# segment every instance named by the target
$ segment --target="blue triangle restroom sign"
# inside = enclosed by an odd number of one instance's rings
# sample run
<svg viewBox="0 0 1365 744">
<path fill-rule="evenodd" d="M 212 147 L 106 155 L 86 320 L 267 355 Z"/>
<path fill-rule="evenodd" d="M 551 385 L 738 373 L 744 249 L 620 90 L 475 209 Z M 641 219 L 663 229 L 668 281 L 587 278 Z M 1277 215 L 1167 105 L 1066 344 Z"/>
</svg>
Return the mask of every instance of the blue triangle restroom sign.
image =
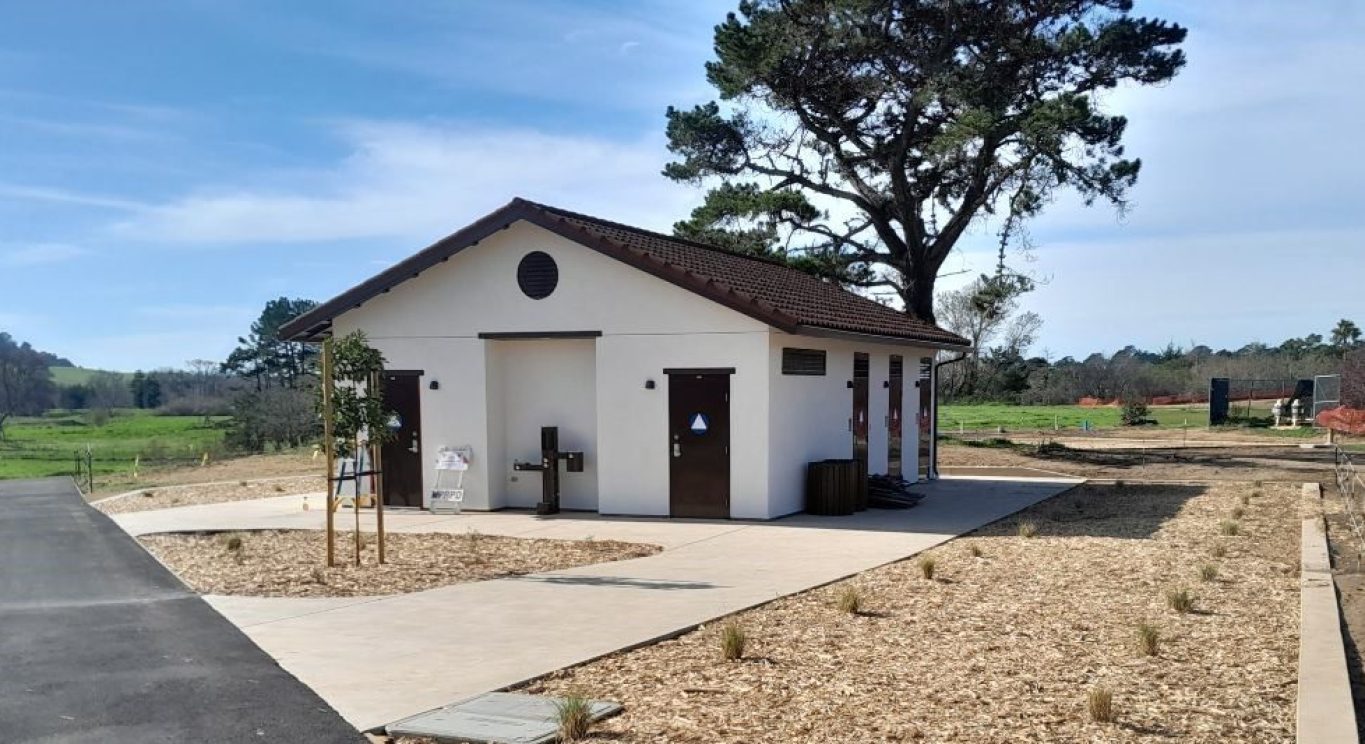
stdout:
<svg viewBox="0 0 1365 744">
<path fill-rule="evenodd" d="M 692 418 L 689 427 L 692 432 L 699 435 L 705 433 L 709 427 L 709 423 L 705 415 L 701 413 L 696 413 Z"/>
</svg>

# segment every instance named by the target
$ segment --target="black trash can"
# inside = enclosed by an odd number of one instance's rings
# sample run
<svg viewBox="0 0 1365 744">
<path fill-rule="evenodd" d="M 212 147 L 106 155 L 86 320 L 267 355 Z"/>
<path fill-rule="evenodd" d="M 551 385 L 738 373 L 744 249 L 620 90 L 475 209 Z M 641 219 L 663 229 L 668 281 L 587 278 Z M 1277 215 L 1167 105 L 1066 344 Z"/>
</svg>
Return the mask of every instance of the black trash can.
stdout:
<svg viewBox="0 0 1365 744">
<path fill-rule="evenodd" d="M 855 465 L 853 460 L 827 460 L 808 463 L 806 486 L 806 510 L 809 514 L 825 516 L 842 516 L 852 514 L 855 510 L 856 497 L 854 479 Z"/>
<path fill-rule="evenodd" d="M 860 460 L 848 460 L 849 465 L 854 506 L 855 511 L 865 511 L 869 505 L 869 486 L 865 463 Z"/>
</svg>

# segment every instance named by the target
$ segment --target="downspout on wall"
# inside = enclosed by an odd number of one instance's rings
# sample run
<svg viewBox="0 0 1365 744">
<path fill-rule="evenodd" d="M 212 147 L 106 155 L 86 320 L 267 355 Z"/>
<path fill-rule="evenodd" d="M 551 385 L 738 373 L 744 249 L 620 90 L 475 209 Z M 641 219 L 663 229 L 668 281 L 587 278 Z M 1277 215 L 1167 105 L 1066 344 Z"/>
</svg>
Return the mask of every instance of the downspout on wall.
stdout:
<svg viewBox="0 0 1365 744">
<path fill-rule="evenodd" d="M 940 368 L 963 361 L 969 357 L 968 352 L 964 351 L 959 356 L 934 363 L 930 382 L 931 400 L 930 454 L 927 474 L 928 480 L 935 480 L 939 478 L 938 467 L 938 395 L 939 373 Z"/>
</svg>

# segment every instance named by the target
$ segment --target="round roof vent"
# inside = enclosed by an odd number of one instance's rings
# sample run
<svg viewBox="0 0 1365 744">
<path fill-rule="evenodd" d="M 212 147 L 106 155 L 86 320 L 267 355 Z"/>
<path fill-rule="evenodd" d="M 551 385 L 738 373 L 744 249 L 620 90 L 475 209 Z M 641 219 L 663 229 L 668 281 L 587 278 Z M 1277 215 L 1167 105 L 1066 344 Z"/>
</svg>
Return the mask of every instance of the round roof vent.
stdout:
<svg viewBox="0 0 1365 744">
<path fill-rule="evenodd" d="M 541 251 L 534 251 L 524 256 L 519 263 L 517 270 L 518 285 L 523 293 L 530 298 L 538 300 L 547 297 L 555 290 L 558 280 L 558 271 L 557 264 L 551 256 Z"/>
</svg>

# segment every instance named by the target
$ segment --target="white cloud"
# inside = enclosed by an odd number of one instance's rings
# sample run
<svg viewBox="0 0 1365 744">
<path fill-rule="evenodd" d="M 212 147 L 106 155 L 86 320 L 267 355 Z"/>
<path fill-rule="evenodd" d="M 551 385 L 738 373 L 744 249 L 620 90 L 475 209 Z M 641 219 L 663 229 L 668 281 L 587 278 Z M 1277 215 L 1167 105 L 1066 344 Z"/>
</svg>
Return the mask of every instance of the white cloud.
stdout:
<svg viewBox="0 0 1365 744">
<path fill-rule="evenodd" d="M 62 243 L 40 243 L 8 250 L 0 250 L 0 265 L 15 267 L 24 267 L 66 262 L 90 254 L 88 250 L 79 246 Z"/>
<path fill-rule="evenodd" d="M 116 210 L 135 211 L 143 208 L 142 203 L 122 198 L 91 194 L 75 190 L 24 185 L 22 184 L 0 183 L 0 199 L 7 199 L 59 203 L 103 208 Z"/>
<path fill-rule="evenodd" d="M 423 241 L 444 235 L 517 196 L 610 216 L 618 220 L 663 229 L 685 213 L 699 195 L 695 190 L 669 182 L 658 173 L 668 158 L 660 135 L 623 143 L 595 137 L 548 134 L 531 130 L 490 130 L 467 127 L 381 122 L 351 122 L 338 127 L 350 153 L 334 166 L 311 172 L 279 174 L 276 181 L 286 186 L 212 187 L 148 208 L 111 228 L 119 237 L 170 243 L 216 244 L 314 242 L 383 238 Z"/>
</svg>

